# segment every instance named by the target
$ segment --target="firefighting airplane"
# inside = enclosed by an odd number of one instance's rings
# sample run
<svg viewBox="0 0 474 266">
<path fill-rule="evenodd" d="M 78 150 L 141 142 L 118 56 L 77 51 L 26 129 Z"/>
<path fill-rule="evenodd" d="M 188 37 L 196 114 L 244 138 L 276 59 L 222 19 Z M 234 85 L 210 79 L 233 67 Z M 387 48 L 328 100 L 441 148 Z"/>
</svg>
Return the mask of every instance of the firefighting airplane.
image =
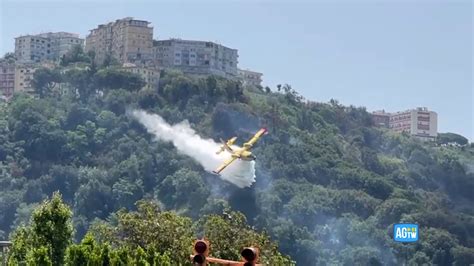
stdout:
<svg viewBox="0 0 474 266">
<path fill-rule="evenodd" d="M 262 128 L 247 142 L 243 144 L 243 147 L 239 147 L 233 146 L 237 138 L 238 137 L 233 137 L 226 142 L 222 141 L 223 143 L 222 147 L 215 153 L 218 154 L 226 150 L 231 153 L 231 157 L 227 160 L 214 171 L 213 172 L 214 174 L 218 174 L 222 171 L 229 165 L 237 159 L 239 159 L 247 161 L 251 161 L 257 158 L 249 151 L 257 141 L 260 137 L 268 132 L 266 128 Z"/>
</svg>

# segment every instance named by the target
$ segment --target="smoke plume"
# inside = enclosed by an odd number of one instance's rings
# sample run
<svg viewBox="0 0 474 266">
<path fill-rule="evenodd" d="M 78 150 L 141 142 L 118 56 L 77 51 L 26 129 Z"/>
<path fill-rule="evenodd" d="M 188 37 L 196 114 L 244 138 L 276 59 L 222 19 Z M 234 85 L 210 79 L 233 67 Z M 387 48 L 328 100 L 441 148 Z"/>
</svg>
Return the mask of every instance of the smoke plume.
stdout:
<svg viewBox="0 0 474 266">
<path fill-rule="evenodd" d="M 150 114 L 140 110 L 132 110 L 131 115 L 146 127 L 147 131 L 155 136 L 159 140 L 172 142 L 179 152 L 191 157 L 203 166 L 205 170 L 210 172 L 216 168 L 231 156 L 229 152 L 225 151 L 219 154 L 215 154 L 222 146 L 211 139 L 203 139 L 192 129 L 187 121 L 172 125 L 168 124 L 163 118 L 156 114 Z M 220 177 L 224 180 L 228 181 L 241 188 L 248 187 L 255 181 L 255 161 L 246 161 L 236 160 L 223 171 L 221 173 Z"/>
</svg>

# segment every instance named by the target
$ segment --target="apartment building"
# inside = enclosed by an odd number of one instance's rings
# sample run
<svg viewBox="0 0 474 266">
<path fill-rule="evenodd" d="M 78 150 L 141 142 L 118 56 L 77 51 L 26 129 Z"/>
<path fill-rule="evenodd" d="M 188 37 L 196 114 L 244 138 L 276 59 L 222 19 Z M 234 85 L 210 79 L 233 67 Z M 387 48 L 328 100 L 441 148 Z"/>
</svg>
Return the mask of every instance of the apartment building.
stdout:
<svg viewBox="0 0 474 266">
<path fill-rule="evenodd" d="M 10 98 L 13 94 L 14 90 L 15 76 L 15 67 L 14 63 L 6 61 L 0 61 L 0 97 L 4 99 L 6 99 Z"/>
<path fill-rule="evenodd" d="M 157 89 L 160 76 L 160 71 L 157 69 L 146 67 L 141 67 L 131 63 L 124 63 L 122 67 L 123 70 L 140 75 L 146 83 L 144 87 L 142 88 Z"/>
<path fill-rule="evenodd" d="M 419 108 L 393 113 L 386 113 L 383 111 L 377 111 L 372 113 L 372 117 L 376 125 L 387 127 L 396 132 L 408 132 L 409 134 L 424 140 L 434 140 L 437 136 L 437 113 L 429 110 L 425 107 L 417 107 Z"/>
<path fill-rule="evenodd" d="M 84 39 L 79 37 L 79 35 L 77 34 L 65 32 L 58 32 L 56 33 L 48 33 L 40 34 L 40 36 L 44 37 L 50 40 L 51 48 L 51 53 L 54 62 L 58 60 L 75 46 L 80 45 L 78 46 L 84 47 Z"/>
<path fill-rule="evenodd" d="M 34 88 L 32 87 L 31 82 L 33 78 L 34 73 L 37 68 L 38 67 L 32 64 L 23 64 L 21 65 L 17 65 L 15 68 L 14 89 L 15 92 L 25 92 L 30 93 L 34 92 Z"/>
<path fill-rule="evenodd" d="M 33 63 L 42 62 L 46 60 L 57 61 L 74 46 L 77 45 L 84 46 L 84 39 L 81 39 L 78 34 L 63 32 L 49 33 L 45 33 L 33 35 L 26 35 L 15 38 L 15 55 L 19 63 Z"/>
<path fill-rule="evenodd" d="M 243 84 L 249 86 L 261 86 L 262 82 L 262 78 L 263 74 L 255 71 L 238 69 L 238 75 Z"/>
<path fill-rule="evenodd" d="M 385 110 L 379 110 L 381 111 L 376 111 L 372 113 L 372 118 L 374 125 L 379 126 L 390 128 L 390 118 L 391 114 L 384 111 Z"/>
<path fill-rule="evenodd" d="M 181 70 L 184 73 L 194 75 L 216 75 L 229 78 L 237 78 L 238 74 L 237 63 L 238 65 L 238 50 L 226 47 L 222 45 L 206 41 L 199 41 L 175 39 L 161 40 L 154 42 L 153 53 L 153 57 L 157 65 L 163 68 L 169 68 Z"/>
<path fill-rule="evenodd" d="M 152 58 L 153 36 L 153 27 L 149 26 L 150 22 L 142 20 L 136 20 L 131 17 L 127 17 L 109 23 L 100 25 L 96 28 L 91 30 L 90 33 L 86 38 L 86 51 L 93 51 L 95 54 L 95 62 L 101 64 L 109 56 L 116 58 L 122 64 L 127 62 L 144 64 Z"/>
<path fill-rule="evenodd" d="M 425 107 L 419 107 L 415 109 L 399 112 L 392 114 L 390 118 L 390 128 L 397 132 L 402 132 L 404 131 L 423 139 L 435 139 L 437 136 L 437 113 L 430 111 Z"/>
</svg>

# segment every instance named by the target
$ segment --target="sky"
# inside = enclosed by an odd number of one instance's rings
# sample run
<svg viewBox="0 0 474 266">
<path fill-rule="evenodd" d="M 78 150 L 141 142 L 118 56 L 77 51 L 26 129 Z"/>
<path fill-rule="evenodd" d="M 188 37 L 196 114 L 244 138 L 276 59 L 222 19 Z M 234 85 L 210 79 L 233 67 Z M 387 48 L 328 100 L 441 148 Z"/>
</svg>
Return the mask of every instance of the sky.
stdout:
<svg viewBox="0 0 474 266">
<path fill-rule="evenodd" d="M 346 105 L 365 106 L 368 111 L 381 110 L 392 112 L 424 106 L 438 113 L 438 132 L 456 132 L 474 141 L 474 103 L 472 66 L 473 8 L 471 1 L 386 0 L 282 1 L 256 0 L 225 1 L 209 0 L 197 1 L 105 0 L 97 1 L 87 0 L 51 1 L 29 0 L 0 0 L 0 55 L 14 50 L 14 37 L 24 34 L 32 34 L 51 31 L 64 31 L 78 33 L 83 37 L 97 25 L 128 16 L 150 21 L 154 29 L 154 39 L 176 38 L 213 41 L 239 50 L 239 67 L 264 73 L 264 84 L 274 90 L 277 84 L 289 84 L 307 99 L 326 103 L 332 98 Z"/>
</svg>

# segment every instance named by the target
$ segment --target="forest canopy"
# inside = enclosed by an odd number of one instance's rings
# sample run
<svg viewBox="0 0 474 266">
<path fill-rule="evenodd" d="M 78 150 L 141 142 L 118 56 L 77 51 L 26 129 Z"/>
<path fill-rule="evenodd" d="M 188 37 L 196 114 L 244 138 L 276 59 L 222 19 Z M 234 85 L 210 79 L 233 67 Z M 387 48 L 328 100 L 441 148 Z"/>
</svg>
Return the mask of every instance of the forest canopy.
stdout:
<svg viewBox="0 0 474 266">
<path fill-rule="evenodd" d="M 263 259 L 268 262 L 281 260 L 284 266 L 288 255 L 299 265 L 398 265 L 407 258 L 410 264 L 466 265 L 474 262 L 474 149 L 460 136 L 448 134 L 440 136 L 439 142 L 422 142 L 409 136 L 373 126 L 370 114 L 363 107 L 345 106 L 333 99 L 328 103 L 308 101 L 289 85 L 267 88 L 244 87 L 240 82 L 212 76 L 199 78 L 172 71 L 163 73 L 157 89 L 142 88 L 144 83 L 138 76 L 117 70 L 115 65 L 94 66 L 85 54 L 66 56 L 58 69 L 38 70 L 34 77 L 35 95 L 16 94 L 10 102 L 0 104 L 0 238 L 13 240 L 14 247 L 11 259 L 58 265 L 62 259 L 74 261 L 106 259 L 123 259 L 137 263 L 141 260 L 167 262 L 184 261 L 189 255 L 190 241 L 202 231 L 216 242 L 215 254 L 230 259 L 238 259 L 238 248 L 255 239 L 262 246 Z M 238 135 L 240 140 L 249 137 L 255 125 L 267 126 L 270 132 L 254 149 L 259 158 L 256 164 L 257 182 L 250 188 L 240 189 L 211 175 L 190 158 L 178 153 L 170 143 L 157 141 L 136 121 L 127 114 L 127 109 L 139 109 L 160 115 L 171 124 L 187 120 L 200 135 L 215 139 Z M 392 240 L 393 223 L 418 223 L 422 232 L 417 243 L 405 246 Z M 168 222 L 180 235 L 179 240 L 166 235 L 158 239 L 139 234 L 147 219 Z M 53 204 L 65 223 L 44 225 Z M 224 232 L 237 241 L 231 245 L 223 237 Z M 129 232 L 133 237 L 125 239 L 118 232 Z M 440 145 L 445 142 L 455 142 L 461 145 Z M 154 232 L 165 232 L 166 228 L 157 228 Z M 62 235 L 50 235 L 60 231 Z"/>
</svg>

